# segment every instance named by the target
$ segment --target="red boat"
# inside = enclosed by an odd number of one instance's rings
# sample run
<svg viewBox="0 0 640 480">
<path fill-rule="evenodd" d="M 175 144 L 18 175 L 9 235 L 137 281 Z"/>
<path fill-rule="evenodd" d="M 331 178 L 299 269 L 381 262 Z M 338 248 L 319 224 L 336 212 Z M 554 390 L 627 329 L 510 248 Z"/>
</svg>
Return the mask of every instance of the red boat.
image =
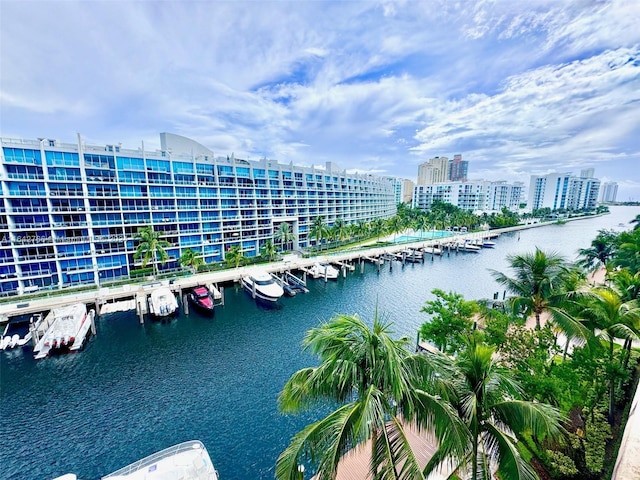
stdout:
<svg viewBox="0 0 640 480">
<path fill-rule="evenodd" d="M 214 310 L 214 299 L 212 294 L 210 290 L 205 286 L 196 286 L 188 295 L 188 300 L 194 307 L 198 309 L 202 312 L 208 314 L 213 314 Z"/>
</svg>

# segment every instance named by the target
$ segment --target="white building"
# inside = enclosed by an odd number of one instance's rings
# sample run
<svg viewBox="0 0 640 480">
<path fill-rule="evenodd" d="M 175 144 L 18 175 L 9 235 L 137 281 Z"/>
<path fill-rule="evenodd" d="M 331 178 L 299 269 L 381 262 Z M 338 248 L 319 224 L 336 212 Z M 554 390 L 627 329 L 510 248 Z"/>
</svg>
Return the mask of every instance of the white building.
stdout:
<svg viewBox="0 0 640 480">
<path fill-rule="evenodd" d="M 607 203 L 611 203 L 616 202 L 617 195 L 618 189 L 618 184 L 615 182 L 604 182 L 601 186 L 600 202 Z"/>
<path fill-rule="evenodd" d="M 464 210 L 489 212 L 498 211 L 505 207 L 511 210 L 517 210 L 522 200 L 524 185 L 520 182 L 512 184 L 502 181 L 493 182 L 481 180 L 482 181 L 458 182 L 445 182 L 429 185 L 415 185 L 412 206 L 424 210 L 429 210 L 433 202 L 437 200 L 454 205 Z"/>
<path fill-rule="evenodd" d="M 527 209 L 536 210 L 542 208 L 574 210 L 587 209 L 596 207 L 600 184 L 599 180 L 590 176 L 583 176 L 577 177 L 570 173 L 552 173 L 545 175 L 531 177 Z M 592 169 L 588 169 L 581 172 L 586 175 L 593 175 Z"/>
</svg>

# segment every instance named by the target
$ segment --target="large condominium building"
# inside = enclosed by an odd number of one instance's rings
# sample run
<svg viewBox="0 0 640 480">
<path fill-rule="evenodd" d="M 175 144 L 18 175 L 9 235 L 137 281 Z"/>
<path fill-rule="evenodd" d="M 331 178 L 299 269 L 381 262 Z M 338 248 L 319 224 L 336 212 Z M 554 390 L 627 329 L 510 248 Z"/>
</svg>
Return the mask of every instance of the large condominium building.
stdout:
<svg viewBox="0 0 640 480">
<path fill-rule="evenodd" d="M 617 195 L 618 189 L 618 184 L 615 182 L 604 182 L 601 186 L 600 202 L 609 203 L 616 202 Z"/>
<path fill-rule="evenodd" d="M 429 210 L 436 199 L 456 206 L 464 210 L 489 212 L 499 211 L 504 207 L 515 211 L 521 203 L 524 185 L 520 183 L 508 184 L 503 181 L 494 182 L 488 181 L 474 181 L 470 182 L 448 182 L 430 185 L 415 185 L 413 201 L 412 206 L 424 210 Z"/>
<path fill-rule="evenodd" d="M 569 173 L 553 173 L 542 176 L 532 176 L 530 181 L 529 196 L 527 208 L 533 210 L 542 208 L 574 210 L 588 209 L 596 207 L 600 185 L 600 181 L 593 177 L 592 168 L 582 172 L 583 176 L 577 177 Z"/>
<path fill-rule="evenodd" d="M 349 223 L 381 217 L 388 218 L 396 214 L 396 198 L 392 184 L 376 176 L 346 173 L 329 161 L 324 169 L 281 164 L 272 160 L 248 161 L 231 158 L 216 158 L 209 149 L 187 138 L 169 134 L 161 134 L 162 151 L 149 152 L 142 148 L 126 150 L 119 145 L 86 145 L 79 135 L 77 143 L 65 144 L 49 139 L 32 140 L 0 139 L 0 295 L 10 295 L 42 289 L 84 284 L 98 285 L 124 278 L 142 265 L 133 258 L 137 245 L 136 234 L 141 227 L 150 226 L 169 242 L 169 260 L 159 266 L 161 271 L 178 268 L 178 259 L 188 249 L 192 249 L 208 263 L 223 261 L 226 250 L 238 244 L 246 256 L 256 256 L 267 240 L 273 241 L 281 223 L 288 222 L 294 235 L 294 248 L 305 248 L 314 242 L 310 230 L 313 220 L 320 216 L 329 227 L 340 217 Z"/>
<path fill-rule="evenodd" d="M 418 166 L 417 185 L 430 185 L 438 183 L 447 182 L 449 179 L 449 161 L 447 157 L 435 157 L 426 162 Z"/>
<path fill-rule="evenodd" d="M 411 204 L 412 201 L 415 184 L 412 180 L 408 179 L 403 179 L 403 193 L 402 202 L 405 203 Z"/>
</svg>

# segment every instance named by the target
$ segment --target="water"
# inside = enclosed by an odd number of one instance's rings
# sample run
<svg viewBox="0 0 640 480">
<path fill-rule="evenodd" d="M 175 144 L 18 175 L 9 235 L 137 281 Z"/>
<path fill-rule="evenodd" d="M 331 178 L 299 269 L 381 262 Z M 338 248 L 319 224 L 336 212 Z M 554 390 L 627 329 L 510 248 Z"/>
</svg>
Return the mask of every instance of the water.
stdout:
<svg viewBox="0 0 640 480">
<path fill-rule="evenodd" d="M 148 322 L 140 327 L 133 312 L 103 316 L 97 323 L 98 336 L 79 354 L 34 361 L 28 351 L 0 352 L 0 470 L 4 479 L 46 480 L 71 471 L 83 479 L 95 479 L 158 450 L 183 441 L 199 439 L 204 442 L 223 480 L 273 479 L 275 460 L 294 434 L 318 414 L 313 412 L 298 416 L 282 416 L 277 409 L 277 395 L 293 371 L 314 364 L 315 359 L 301 352 L 300 343 L 306 330 L 338 313 L 358 313 L 363 319 L 372 319 L 376 306 L 383 317 L 394 323 L 395 334 L 413 337 L 427 317 L 420 310 L 433 288 L 458 291 L 468 298 L 488 298 L 501 290 L 487 269 L 507 270 L 506 254 L 531 252 L 536 245 L 574 259 L 578 249 L 587 247 L 600 228 L 620 229 L 618 223 L 626 223 L 640 213 L 640 207 L 616 207 L 608 216 L 533 229 L 500 236 L 494 250 L 446 256 L 420 264 L 384 266 L 378 275 L 375 265 L 367 264 L 363 276 L 359 270 L 335 282 L 309 280 L 310 294 L 281 299 L 282 308 L 266 309 L 256 305 L 245 292 L 232 286 L 225 289 L 226 307 L 217 309 L 215 317 L 183 316 L 168 324 Z"/>
</svg>

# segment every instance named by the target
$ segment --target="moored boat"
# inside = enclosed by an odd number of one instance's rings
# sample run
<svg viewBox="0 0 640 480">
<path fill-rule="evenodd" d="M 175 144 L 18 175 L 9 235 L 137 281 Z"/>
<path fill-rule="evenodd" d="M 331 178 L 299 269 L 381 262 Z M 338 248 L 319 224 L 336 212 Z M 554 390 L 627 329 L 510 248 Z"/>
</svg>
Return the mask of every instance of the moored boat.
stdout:
<svg viewBox="0 0 640 480">
<path fill-rule="evenodd" d="M 241 278 L 241 283 L 244 289 L 250 293 L 252 297 L 269 302 L 276 302 L 279 298 L 283 296 L 284 292 L 283 288 L 276 282 L 270 273 L 261 270 L 257 270 Z"/>
<path fill-rule="evenodd" d="M 214 313 L 214 305 L 215 307 L 214 298 L 212 293 L 205 285 L 201 285 L 192 289 L 192 290 L 187 296 L 188 301 L 192 305 L 197 309 L 202 312 L 210 315 Z"/>
<path fill-rule="evenodd" d="M 24 346 L 32 340 L 32 331 L 38 328 L 42 322 L 43 319 L 42 314 L 38 313 L 31 316 L 23 316 L 12 319 L 6 326 L 0 338 L 0 349 L 4 350 Z"/>
<path fill-rule="evenodd" d="M 317 262 L 309 268 L 309 272 L 313 278 L 318 278 L 337 279 L 339 275 L 339 270 L 334 267 L 330 264 L 325 262 Z"/>
<path fill-rule="evenodd" d="M 85 303 L 75 304 L 52 310 L 44 321 L 48 328 L 37 342 L 34 348 L 34 358 L 39 359 L 44 358 L 53 353 L 73 352 L 81 349 L 84 345 L 89 333 L 95 312 L 92 309 L 88 314 Z"/>
<path fill-rule="evenodd" d="M 101 480 L 165 480 L 169 479 L 192 480 L 218 480 L 218 474 L 204 445 L 198 439 L 181 443 L 152 454 L 131 464 L 102 477 Z M 77 480 L 76 474 L 66 474 L 52 480 Z"/>
<path fill-rule="evenodd" d="M 174 294 L 168 287 L 159 287 L 151 292 L 148 303 L 149 305 L 149 313 L 156 318 L 165 318 L 174 315 L 178 308 L 178 303 Z"/>
</svg>

